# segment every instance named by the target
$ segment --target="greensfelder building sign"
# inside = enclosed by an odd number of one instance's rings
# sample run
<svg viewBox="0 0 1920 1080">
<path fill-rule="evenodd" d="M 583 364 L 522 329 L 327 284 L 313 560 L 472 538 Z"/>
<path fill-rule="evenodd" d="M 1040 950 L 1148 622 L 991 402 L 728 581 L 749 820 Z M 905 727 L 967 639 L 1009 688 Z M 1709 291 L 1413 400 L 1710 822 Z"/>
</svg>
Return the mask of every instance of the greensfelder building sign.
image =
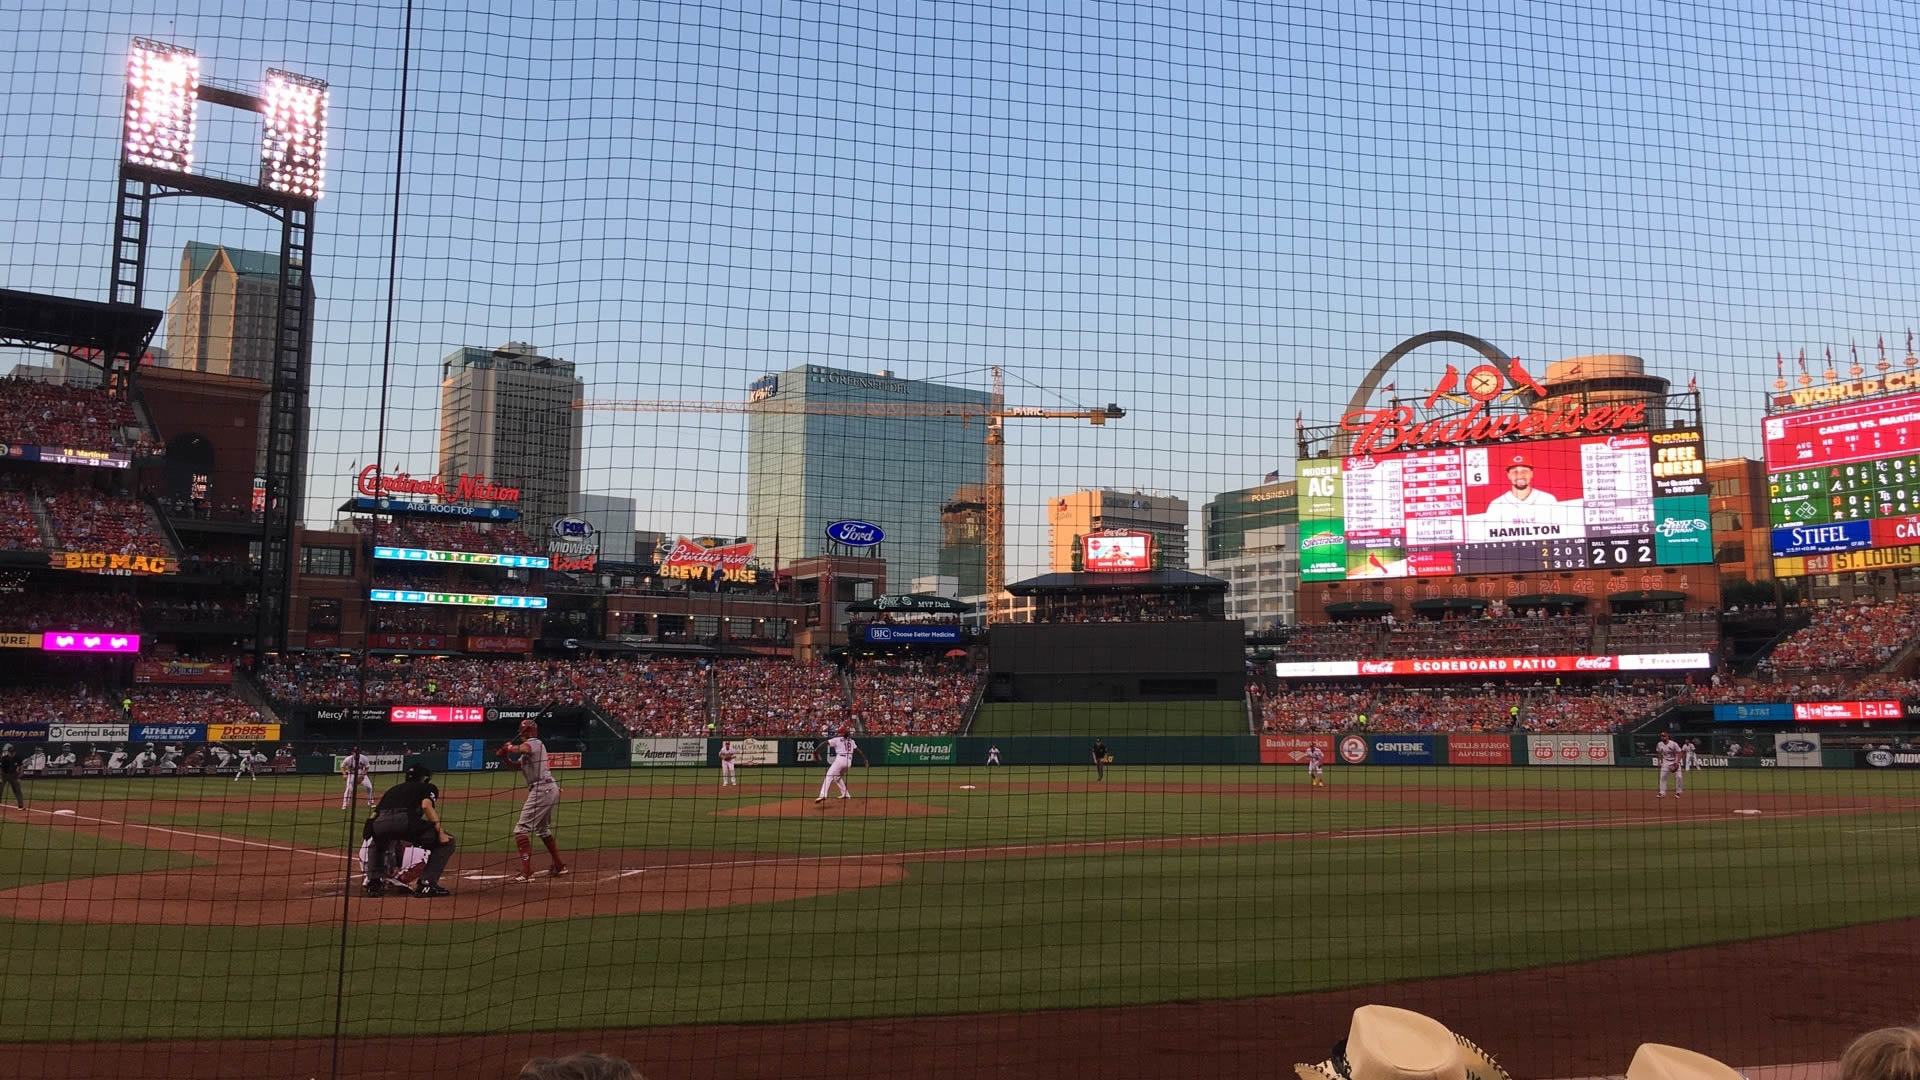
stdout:
<svg viewBox="0 0 1920 1080">
<path fill-rule="evenodd" d="M 955 764 L 956 742 L 953 738 L 888 738 L 885 742 L 883 761 L 888 764 Z"/>
</svg>

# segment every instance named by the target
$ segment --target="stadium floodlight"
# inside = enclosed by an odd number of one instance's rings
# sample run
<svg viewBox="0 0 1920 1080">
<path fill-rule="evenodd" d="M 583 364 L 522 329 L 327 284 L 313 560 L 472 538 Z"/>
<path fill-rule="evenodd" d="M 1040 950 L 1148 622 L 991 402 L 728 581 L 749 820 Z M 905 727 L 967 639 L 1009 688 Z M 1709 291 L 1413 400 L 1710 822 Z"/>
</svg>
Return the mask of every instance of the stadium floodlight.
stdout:
<svg viewBox="0 0 1920 1080">
<path fill-rule="evenodd" d="M 183 173 L 191 173 L 195 112 L 198 95 L 199 60 L 193 50 L 146 39 L 135 38 L 129 51 L 123 147 L 123 157 L 128 163 Z"/>
<path fill-rule="evenodd" d="M 322 80 L 269 68 L 262 98 L 265 127 L 262 143 L 261 185 L 269 190 L 298 198 L 319 200 L 323 189 L 328 97 L 328 85 Z"/>
</svg>

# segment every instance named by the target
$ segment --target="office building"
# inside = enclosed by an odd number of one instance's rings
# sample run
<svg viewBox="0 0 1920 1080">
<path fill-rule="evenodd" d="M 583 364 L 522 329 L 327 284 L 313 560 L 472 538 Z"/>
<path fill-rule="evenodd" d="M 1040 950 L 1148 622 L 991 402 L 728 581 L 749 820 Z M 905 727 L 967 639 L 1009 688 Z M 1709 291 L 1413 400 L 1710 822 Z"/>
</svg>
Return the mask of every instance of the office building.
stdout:
<svg viewBox="0 0 1920 1080">
<path fill-rule="evenodd" d="M 886 538 L 873 553 L 886 561 L 886 579 L 903 583 L 927 576 L 956 577 L 962 596 L 984 592 L 984 530 L 967 528 L 962 521 L 977 503 L 983 515 L 986 453 L 984 416 L 992 401 L 987 392 L 894 377 L 888 370 L 872 374 L 804 364 L 757 380 L 752 387 L 748 426 L 748 534 L 763 565 L 785 567 L 800 559 L 837 553 L 823 530 L 836 520 L 861 520 L 881 527 Z M 957 406 L 963 415 L 939 415 L 939 406 Z"/>
<path fill-rule="evenodd" d="M 279 255 L 192 241 L 183 249 L 178 290 L 167 308 L 165 349 L 156 351 L 152 363 L 162 366 L 271 382 L 275 333 L 279 312 Z M 307 311 L 314 312 L 312 278 L 307 277 Z M 308 320 L 309 348 L 315 319 Z"/>
<path fill-rule="evenodd" d="M 577 497 L 573 516 L 583 519 L 593 526 L 599 545 L 599 559 L 621 562 L 634 562 L 636 533 L 633 526 L 637 501 L 628 497 L 582 494 Z"/>
<path fill-rule="evenodd" d="M 441 388 L 440 475 L 451 492 L 461 474 L 483 476 L 492 483 L 520 488 L 521 527 L 532 536 L 547 535 L 552 522 L 571 513 L 580 484 L 583 442 L 582 414 L 574 407 L 583 397 L 584 385 L 571 362 L 540 355 L 535 345 L 511 341 L 496 349 L 461 347 L 444 358 Z"/>
<path fill-rule="evenodd" d="M 1058 496 L 1048 504 L 1049 572 L 1073 572 L 1078 569 L 1079 538 L 1090 532 L 1105 530 L 1135 530 L 1153 534 L 1156 569 L 1185 569 L 1188 564 L 1189 506 L 1182 498 L 1140 492 L 1094 489 Z"/>
<path fill-rule="evenodd" d="M 1202 529 L 1206 572 L 1229 582 L 1226 604 L 1227 617 L 1240 619 L 1251 630 L 1296 622 L 1296 598 L 1299 575 L 1297 486 L 1289 481 L 1221 493 L 1204 505 Z"/>
</svg>

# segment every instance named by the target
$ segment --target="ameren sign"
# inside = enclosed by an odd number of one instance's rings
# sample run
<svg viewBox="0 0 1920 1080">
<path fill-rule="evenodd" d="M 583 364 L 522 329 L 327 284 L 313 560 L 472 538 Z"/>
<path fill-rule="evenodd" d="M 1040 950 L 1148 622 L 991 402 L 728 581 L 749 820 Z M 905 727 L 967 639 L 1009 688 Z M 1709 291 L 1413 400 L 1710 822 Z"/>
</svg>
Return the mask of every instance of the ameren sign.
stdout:
<svg viewBox="0 0 1920 1080">
<path fill-rule="evenodd" d="M 454 491 L 450 493 L 445 483 L 438 478 L 419 479 L 404 472 L 381 473 L 377 466 L 369 465 L 358 474 L 355 485 L 361 495 L 369 497 L 392 497 L 429 496 L 443 503 L 501 502 L 516 503 L 521 499 L 521 489 L 490 482 L 482 475 L 459 474 Z"/>
</svg>

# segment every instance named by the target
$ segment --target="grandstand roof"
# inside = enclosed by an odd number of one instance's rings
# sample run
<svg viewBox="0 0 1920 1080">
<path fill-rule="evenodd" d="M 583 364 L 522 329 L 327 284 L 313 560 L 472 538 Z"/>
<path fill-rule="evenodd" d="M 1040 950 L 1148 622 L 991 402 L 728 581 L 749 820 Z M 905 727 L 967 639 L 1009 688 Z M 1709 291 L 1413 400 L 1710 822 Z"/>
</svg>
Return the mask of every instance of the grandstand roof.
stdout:
<svg viewBox="0 0 1920 1080">
<path fill-rule="evenodd" d="M 99 302 L 9 289 L 0 289 L 0 340 L 39 348 L 94 349 L 105 355 L 122 354 L 137 356 L 147 349 L 163 315 L 158 311 L 125 304 Z"/>
<path fill-rule="evenodd" d="M 1229 584 L 1224 580 L 1183 570 L 1170 569 L 1135 573 L 1052 573 L 1009 584 L 1006 591 L 1016 596 L 1130 592 L 1140 593 L 1193 592 L 1225 592 Z"/>
</svg>

